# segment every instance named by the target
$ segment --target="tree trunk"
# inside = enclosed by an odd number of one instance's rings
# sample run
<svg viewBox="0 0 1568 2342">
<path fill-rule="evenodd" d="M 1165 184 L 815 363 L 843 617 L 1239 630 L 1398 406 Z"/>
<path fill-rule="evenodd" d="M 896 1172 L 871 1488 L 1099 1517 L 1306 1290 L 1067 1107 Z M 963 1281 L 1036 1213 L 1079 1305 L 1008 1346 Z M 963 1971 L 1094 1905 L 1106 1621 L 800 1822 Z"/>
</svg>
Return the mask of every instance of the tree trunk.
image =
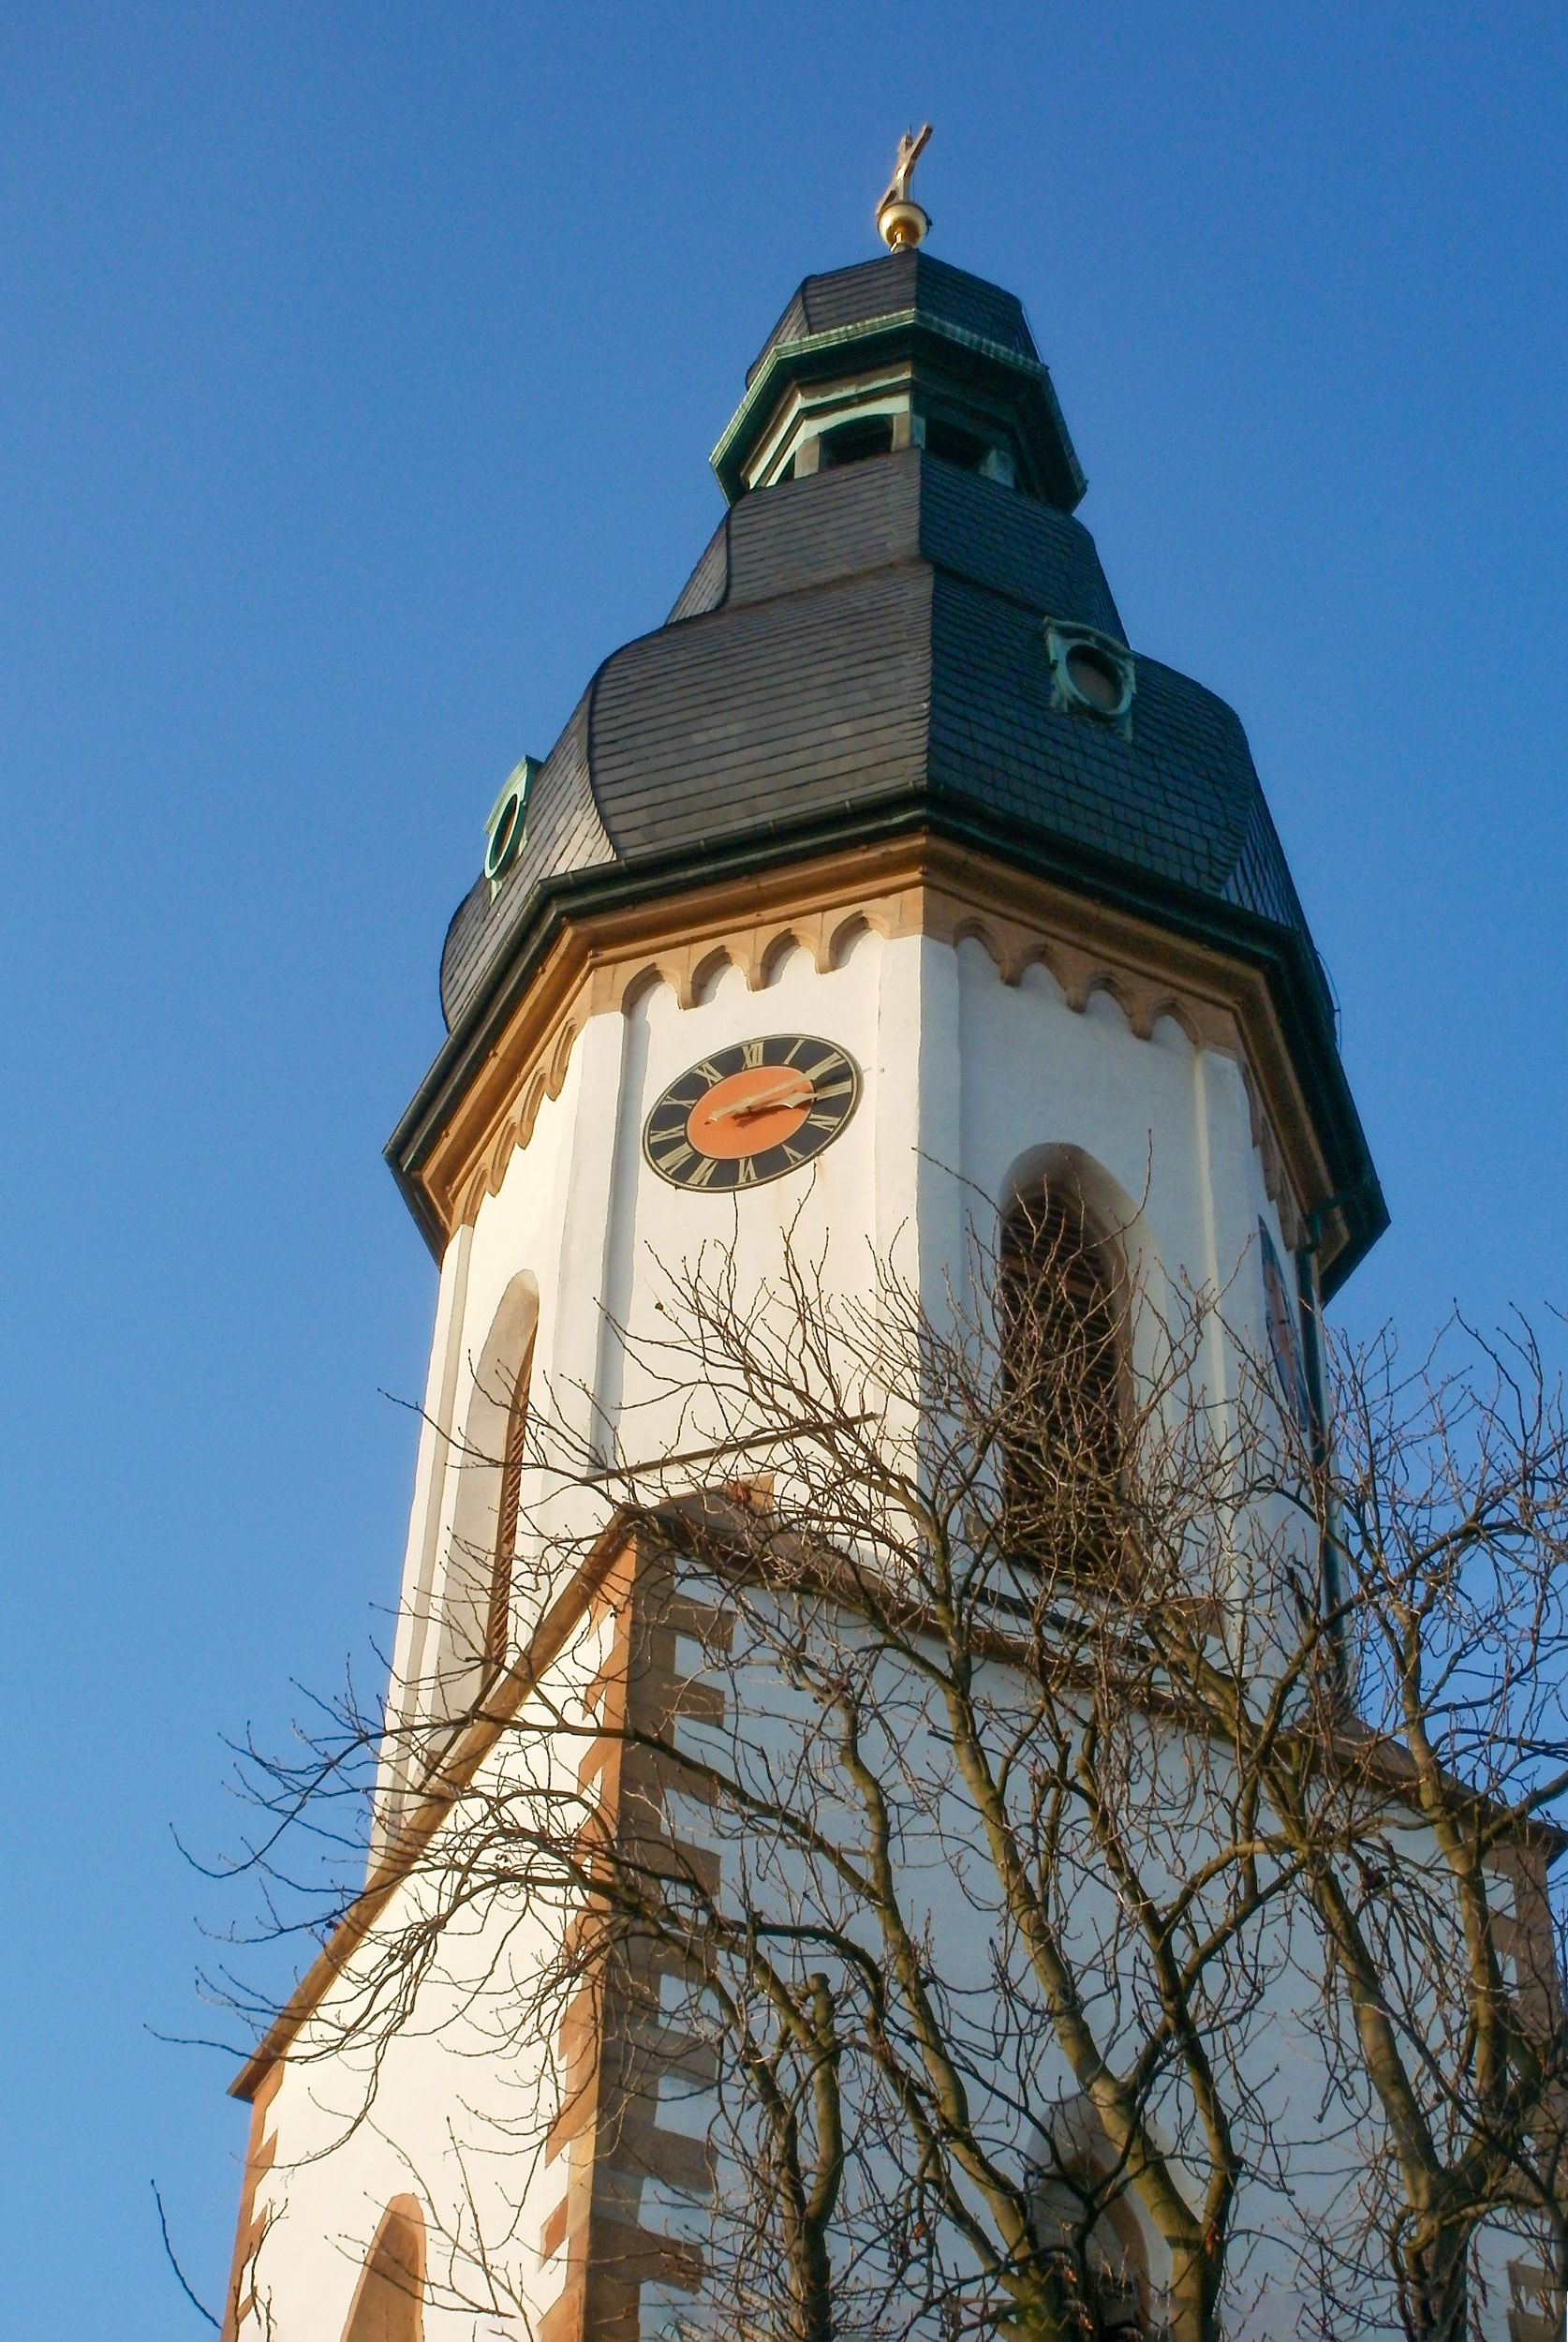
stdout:
<svg viewBox="0 0 1568 2342">
<path fill-rule="evenodd" d="M 1172 2275 L 1170 2289 L 1171 2333 L 1175 2342 L 1219 2342 L 1216 2292 L 1218 2273 L 1213 2256 L 1200 2246 L 1172 2247 Z"/>
<path fill-rule="evenodd" d="M 1409 2330 L 1423 2342 L 1468 2342 L 1468 2234 L 1440 2231 L 1435 2238 L 1411 2247 L 1407 2255 L 1404 2291 Z"/>
</svg>

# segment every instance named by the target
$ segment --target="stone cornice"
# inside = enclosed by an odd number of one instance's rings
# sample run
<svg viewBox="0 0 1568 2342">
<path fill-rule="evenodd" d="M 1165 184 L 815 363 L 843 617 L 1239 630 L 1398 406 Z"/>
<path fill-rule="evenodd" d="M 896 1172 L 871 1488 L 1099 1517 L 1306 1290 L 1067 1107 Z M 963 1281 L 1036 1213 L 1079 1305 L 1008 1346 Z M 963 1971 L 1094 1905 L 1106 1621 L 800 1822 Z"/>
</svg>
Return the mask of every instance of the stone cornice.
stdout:
<svg viewBox="0 0 1568 2342">
<path fill-rule="evenodd" d="M 1043 962 L 1074 1009 L 1102 988 L 1116 996 L 1133 1030 L 1146 1037 L 1162 1014 L 1174 1017 L 1196 1045 L 1226 1050 L 1244 1068 L 1266 1182 L 1294 1243 L 1316 1215 L 1324 1287 L 1331 1293 L 1387 1220 L 1339 1060 L 1302 976 L 1270 948 L 1238 949 L 1239 939 L 1194 917 L 1183 930 L 921 825 L 847 848 L 625 897 L 581 881 L 546 920 L 472 1029 L 455 1031 L 387 1149 L 395 1176 L 437 1257 L 456 1227 L 473 1221 L 485 1196 L 497 1190 L 515 1149 L 529 1144 L 541 1101 L 560 1093 L 575 1040 L 591 1015 L 617 1011 L 650 976 L 668 980 L 684 1007 L 719 959 L 734 961 L 756 989 L 787 941 L 809 950 L 821 970 L 835 965 L 850 931 L 865 925 L 887 936 L 926 932 L 953 944 L 972 934 L 987 948 L 1004 982 L 1017 983 L 1031 961 Z"/>
</svg>

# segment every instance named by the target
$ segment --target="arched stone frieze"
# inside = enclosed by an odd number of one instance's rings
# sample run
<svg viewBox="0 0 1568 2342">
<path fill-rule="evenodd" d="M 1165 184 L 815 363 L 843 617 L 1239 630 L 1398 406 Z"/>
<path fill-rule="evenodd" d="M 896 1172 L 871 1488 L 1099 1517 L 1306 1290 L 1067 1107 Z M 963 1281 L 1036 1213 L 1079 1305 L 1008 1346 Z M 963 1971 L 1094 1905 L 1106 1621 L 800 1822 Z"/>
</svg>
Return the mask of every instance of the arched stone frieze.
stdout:
<svg viewBox="0 0 1568 2342">
<path fill-rule="evenodd" d="M 748 988 L 753 988 L 746 964 L 735 956 L 729 945 L 720 945 L 701 959 L 692 972 L 690 986 L 691 1000 L 682 1005 L 704 1005 L 713 999 L 727 971 L 733 969 L 748 981 Z"/>
<path fill-rule="evenodd" d="M 853 912 L 832 931 L 826 965 L 835 970 L 844 967 L 865 937 L 873 934 L 886 941 L 891 931 L 887 917 L 872 908 Z"/>
<path fill-rule="evenodd" d="M 623 1016 L 630 1016 L 645 996 L 662 985 L 672 991 L 679 1001 L 681 988 L 680 973 L 662 962 L 646 961 L 634 967 L 630 972 L 617 971 L 624 975 L 618 999 L 614 1004 Z"/>
<path fill-rule="evenodd" d="M 1004 946 L 985 920 L 973 916 L 961 919 L 955 924 L 949 939 L 954 950 L 960 950 L 965 943 L 972 943 L 980 947 L 991 961 L 995 973 L 1004 982 L 1008 980 L 1008 956 Z"/>
<path fill-rule="evenodd" d="M 482 1162 L 466 1190 L 458 1223 L 471 1224 L 487 1196 L 498 1193 L 514 1152 L 529 1145 L 543 1101 L 558 1097 L 564 1085 L 578 1028 L 570 1017 L 551 1035 L 547 1064 L 535 1063 L 524 1084 L 517 1112 L 505 1118 L 490 1142 Z"/>
<path fill-rule="evenodd" d="M 1133 1031 L 1133 1019 L 1127 1001 L 1123 996 L 1123 986 L 1113 974 L 1102 972 L 1095 977 L 1087 987 L 1081 1004 L 1082 1012 L 1128 1031 Z"/>
<path fill-rule="evenodd" d="M 1087 1014 L 1096 995 L 1104 995 L 1138 1039 L 1149 1040 L 1161 1017 L 1175 1023 L 1193 1047 L 1212 1046 L 1241 1057 L 1234 1017 L 1209 1001 L 1173 993 L 1141 974 L 1022 925 L 970 913 L 945 920 L 928 917 L 918 923 L 954 946 L 972 941 L 985 952 L 1002 983 L 1016 988 L 1030 970 L 1042 970 L 1071 1009 Z M 751 991 L 770 986 L 793 949 L 806 952 L 820 973 L 842 966 L 864 934 L 887 937 L 909 929 L 895 905 L 870 902 L 755 926 L 614 971 L 620 979 L 614 1006 L 626 1015 L 650 985 L 667 984 L 683 1010 L 701 1005 L 730 966 L 740 971 Z M 481 1164 L 464 1191 L 458 1220 L 471 1222 L 486 1195 L 498 1192 L 513 1151 L 529 1145 L 542 1101 L 560 1095 L 581 1016 L 579 1008 L 547 1034 L 524 1084 L 519 1109 L 498 1124 Z M 1285 1191 L 1280 1151 L 1250 1078 L 1254 1140 L 1263 1158 L 1267 1193 L 1278 1202 Z"/>
<path fill-rule="evenodd" d="M 765 988 L 778 982 L 792 956 L 801 954 L 815 960 L 808 944 L 803 942 L 791 925 L 785 927 L 772 937 L 762 948 L 760 959 L 761 985 Z"/>
<path fill-rule="evenodd" d="M 1148 1038 L 1157 1045 L 1176 1048 L 1185 1053 L 1199 1046 L 1199 1037 L 1190 1013 L 1178 1000 L 1167 996 L 1154 1012 Z"/>
<path fill-rule="evenodd" d="M 1002 983 L 1016 988 L 1031 970 L 1044 971 L 1043 991 L 1054 987 L 1075 1013 L 1087 1013 L 1096 994 L 1104 994 L 1138 1038 L 1148 1040 L 1161 1017 L 1175 1021 L 1193 1047 L 1210 1046 L 1239 1054 L 1234 1019 L 1209 1003 L 1171 993 L 1132 971 L 1022 926 L 971 913 L 946 921 L 921 921 L 955 947 L 971 940 L 986 953 Z M 893 906 L 875 901 L 742 929 L 617 971 L 621 979 L 615 1006 L 626 1015 L 650 985 L 667 984 L 683 1010 L 702 1005 L 730 966 L 740 971 L 751 991 L 774 983 L 792 950 L 805 951 L 820 973 L 842 966 L 862 937 L 870 932 L 884 938 L 908 929 Z M 487 1194 L 498 1192 L 513 1151 L 529 1144 L 543 1099 L 560 1094 L 579 1023 L 569 1014 L 546 1038 L 523 1089 L 520 1108 L 498 1126 L 481 1167 L 465 1192 L 459 1219 L 470 1222 Z M 1279 1154 L 1250 1083 L 1256 1141 L 1264 1157 L 1270 1195 L 1280 1196 Z"/>
<path fill-rule="evenodd" d="M 498 1191 L 513 1151 L 529 1146 L 543 1100 L 560 1095 L 576 1036 L 591 1015 L 629 1012 L 648 985 L 667 984 L 681 1010 L 689 1010 L 730 963 L 754 992 L 775 982 L 793 949 L 805 952 L 820 974 L 840 967 L 866 931 L 887 940 L 920 932 L 955 946 L 971 937 L 988 956 L 1001 981 L 1085 1012 L 1096 992 L 1115 1000 L 1134 1036 L 1148 1042 L 1164 1019 L 1197 1050 L 1218 1051 L 1239 1061 L 1244 1071 L 1265 1185 L 1292 1233 L 1300 1227 L 1300 1198 L 1324 1190 L 1306 1118 L 1265 1019 L 1232 971 L 1190 954 L 1190 975 L 1172 986 L 1172 947 L 1126 920 L 998 873 L 960 856 L 938 878 L 927 876 L 918 858 L 901 862 L 891 855 L 845 857 L 710 897 L 730 911 L 716 916 L 703 897 L 658 907 L 657 936 L 650 914 L 629 913 L 564 939 L 555 960 L 541 971 L 492 1051 L 488 1072 L 425 1178 L 446 1229 L 474 1219 L 485 1196 Z M 1281 1107 L 1293 1137 L 1290 1150 L 1280 1140 Z M 884 867 L 894 882 L 864 884 Z"/>
<path fill-rule="evenodd" d="M 1055 997 L 1066 1002 L 1066 988 L 1061 978 L 1055 952 L 1037 942 L 1013 963 L 1012 971 L 1003 970 L 1003 979 L 1025 988 Z"/>
<path fill-rule="evenodd" d="M 569 1019 L 563 1026 L 553 1054 L 546 1087 L 550 1097 L 558 1096 L 565 1081 L 571 1049 L 577 1031 L 576 1024 Z"/>
</svg>

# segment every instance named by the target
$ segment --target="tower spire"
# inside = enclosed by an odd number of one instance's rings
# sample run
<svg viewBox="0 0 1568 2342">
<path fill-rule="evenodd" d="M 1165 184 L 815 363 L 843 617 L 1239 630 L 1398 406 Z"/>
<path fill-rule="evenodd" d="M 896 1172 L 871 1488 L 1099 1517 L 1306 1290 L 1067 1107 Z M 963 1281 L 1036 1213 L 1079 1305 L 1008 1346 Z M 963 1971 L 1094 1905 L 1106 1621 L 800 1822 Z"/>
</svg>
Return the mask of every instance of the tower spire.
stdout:
<svg viewBox="0 0 1568 2342">
<path fill-rule="evenodd" d="M 899 141 L 893 177 L 874 214 L 878 231 L 891 251 L 918 246 L 931 227 L 930 215 L 910 197 L 909 182 L 915 165 L 932 135 L 932 125 L 927 121 L 917 133 L 906 129 Z"/>
</svg>

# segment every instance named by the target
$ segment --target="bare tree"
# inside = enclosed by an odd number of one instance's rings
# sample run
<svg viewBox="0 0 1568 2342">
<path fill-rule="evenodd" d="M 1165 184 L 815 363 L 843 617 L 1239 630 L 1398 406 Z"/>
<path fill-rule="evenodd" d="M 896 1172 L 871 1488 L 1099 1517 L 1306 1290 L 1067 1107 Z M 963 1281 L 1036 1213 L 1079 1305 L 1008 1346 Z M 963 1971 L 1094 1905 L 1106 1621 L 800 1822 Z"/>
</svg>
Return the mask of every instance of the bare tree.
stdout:
<svg viewBox="0 0 1568 2342">
<path fill-rule="evenodd" d="M 1406 1374 L 1390 1339 L 1337 1358 L 1332 1521 L 1337 1618 L 1354 1700 L 1339 1730 L 1325 1715 L 1307 1764 L 1271 1762 L 1269 1791 L 1326 1954 L 1320 2036 L 1339 2106 L 1356 2115 L 1365 2151 L 1360 2249 L 1376 2255 L 1408 2335 L 1451 2342 L 1482 2326 L 1480 2242 L 1487 2230 L 1516 2239 L 1511 2270 L 1516 2342 L 1561 2334 L 1568 2267 L 1568 2030 L 1562 1995 L 1565 1902 L 1548 1873 L 1568 1839 L 1568 1434 L 1561 1391 L 1525 1325 L 1488 1341 L 1457 1320 L 1429 1357 Z M 1336 2335 L 1367 2302 L 1366 2268 L 1354 2255 L 1328 2286 Z"/>
<path fill-rule="evenodd" d="M 433 1987 L 497 2068 L 522 2040 L 552 2045 L 543 2074 L 491 2128 L 522 2168 L 587 2127 L 627 2186 L 690 2207 L 663 2235 L 634 2214 L 599 2238 L 607 2282 L 663 2278 L 703 2327 L 801 2341 L 1000 2325 L 1043 2341 L 1122 2333 L 1208 2342 L 1246 2311 L 1261 2227 L 1296 2237 L 1340 2333 L 1391 2299 L 1412 2333 L 1457 2342 L 1479 2236 L 1501 2216 L 1563 2251 L 1562 2028 L 1546 1862 L 1561 1798 L 1559 1519 L 1566 1497 L 1560 1416 L 1533 1349 L 1489 1353 L 1498 1381 L 1428 1381 L 1413 1418 L 1383 1351 L 1339 1361 L 1335 1461 L 1232 1336 L 1229 1388 L 1218 1390 L 1220 1296 L 1143 1289 L 1120 1238 L 1050 1193 L 1013 1215 L 937 1318 L 886 1262 L 848 1299 L 787 1243 L 774 1282 L 743 1292 L 722 1247 L 665 1276 L 658 1334 L 623 1338 L 628 1398 L 608 1455 L 571 1394 L 545 1395 L 528 1429 L 536 1500 L 507 1563 L 524 1648 L 507 1668 L 458 1654 L 479 1695 L 439 1735 L 408 1726 L 426 1796 L 392 1845 L 375 1895 L 334 1916 L 354 1934 L 354 1972 L 295 2056 L 362 2052 L 353 2122 L 374 2120 L 382 2048 L 423 2015 Z M 315 1828 L 387 1733 L 349 1705 L 293 1765 L 251 1758 L 251 1783 L 275 1821 Z M 445 2295 L 496 2305 L 502 2256 L 477 2212 L 451 2241 Z M 1314 2119 L 1288 2110 L 1276 2027 L 1289 2007 L 1316 2040 Z M 485 1954 L 471 1975 L 455 1948 L 478 1929 Z M 686 2090 L 693 2120 L 657 2119 Z"/>
</svg>

